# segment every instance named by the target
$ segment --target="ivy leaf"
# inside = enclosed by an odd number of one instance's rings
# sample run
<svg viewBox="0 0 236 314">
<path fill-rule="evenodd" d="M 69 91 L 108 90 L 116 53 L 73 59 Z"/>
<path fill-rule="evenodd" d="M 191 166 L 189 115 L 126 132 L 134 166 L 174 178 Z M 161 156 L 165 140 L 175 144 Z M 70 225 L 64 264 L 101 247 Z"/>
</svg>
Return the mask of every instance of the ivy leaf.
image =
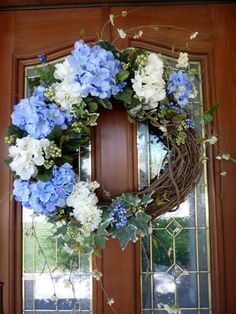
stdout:
<svg viewBox="0 0 236 314">
<path fill-rule="evenodd" d="M 128 224 L 126 227 L 119 229 L 117 229 L 112 232 L 112 236 L 118 239 L 123 250 L 126 247 L 129 241 L 136 241 L 136 234 L 137 228 L 133 225 Z"/>
<path fill-rule="evenodd" d="M 114 96 L 115 99 L 120 100 L 130 105 L 132 100 L 133 91 L 130 87 L 126 87 L 122 92 Z"/>
<path fill-rule="evenodd" d="M 47 137 L 50 141 L 55 141 L 58 145 L 60 142 L 60 141 L 63 131 L 59 126 L 55 126 L 52 131 Z"/>
<path fill-rule="evenodd" d="M 25 132 L 16 126 L 14 125 L 12 125 L 8 127 L 5 132 L 6 136 L 12 136 L 12 135 L 16 137 L 17 138 L 21 138 L 23 137 Z"/>
<path fill-rule="evenodd" d="M 36 179 L 40 181 L 47 182 L 50 178 L 52 174 L 52 168 L 50 169 L 46 169 L 42 167 L 41 168 L 37 176 L 36 175 Z"/>
<path fill-rule="evenodd" d="M 92 112 L 96 112 L 98 108 L 98 106 L 97 102 L 91 101 L 93 102 L 89 102 L 88 107 L 89 105 L 89 110 Z"/>
<path fill-rule="evenodd" d="M 130 73 L 128 72 L 130 71 L 124 70 L 120 72 L 119 72 L 116 77 L 118 81 L 124 81 L 128 78 Z"/>
<path fill-rule="evenodd" d="M 102 41 L 99 41 L 95 44 L 98 46 L 99 46 L 104 49 L 108 51 L 111 51 L 115 57 L 119 59 L 120 54 L 119 50 L 115 47 L 116 46 L 110 43 L 111 42 L 100 40 Z"/>
<path fill-rule="evenodd" d="M 112 107 L 112 103 L 107 99 L 103 99 L 97 98 L 97 101 L 106 109 L 110 109 L 111 111 Z"/>
<path fill-rule="evenodd" d="M 107 226 L 110 224 L 110 220 L 105 222 L 101 224 L 100 224 L 95 235 L 95 243 L 96 243 L 103 249 L 105 248 L 105 244 L 107 237 L 108 234 L 106 230 Z"/>
<path fill-rule="evenodd" d="M 149 223 L 151 219 L 151 216 L 147 215 L 145 212 L 141 211 L 137 212 L 135 216 L 134 216 L 129 219 L 129 223 L 135 226 L 138 230 L 139 231 L 144 234 L 147 235 L 149 234 Z"/>
<path fill-rule="evenodd" d="M 151 193 L 144 194 L 142 197 L 141 201 L 141 205 L 142 205 L 146 208 L 148 204 L 151 204 L 149 203 L 153 202 L 153 200 L 152 196 L 153 192 L 149 192 Z"/>
</svg>

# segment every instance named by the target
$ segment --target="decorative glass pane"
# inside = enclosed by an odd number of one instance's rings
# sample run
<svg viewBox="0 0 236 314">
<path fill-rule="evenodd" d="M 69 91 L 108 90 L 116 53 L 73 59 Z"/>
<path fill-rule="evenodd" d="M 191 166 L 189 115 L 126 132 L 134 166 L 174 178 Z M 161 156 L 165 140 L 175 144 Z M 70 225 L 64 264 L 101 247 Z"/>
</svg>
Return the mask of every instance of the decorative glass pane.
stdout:
<svg viewBox="0 0 236 314">
<path fill-rule="evenodd" d="M 23 231 L 22 238 L 23 247 L 22 258 L 23 288 L 23 313 L 31 314 L 35 313 L 39 314 L 70 313 L 79 314 L 92 313 L 92 288 L 91 261 L 87 254 L 79 254 L 69 261 L 67 256 L 61 251 L 60 239 L 52 237 L 53 231 L 53 225 L 47 222 L 44 216 L 35 217 L 30 209 L 22 208 L 22 227 Z M 82 147 L 78 147 L 78 162 L 79 176 L 81 180 L 91 179 L 91 148 L 89 142 L 87 145 Z M 31 78 L 36 76 L 34 67 L 25 67 L 25 97 L 31 96 L 27 78 Z"/>
<path fill-rule="evenodd" d="M 180 308 L 182 314 L 208 314 L 212 313 L 211 305 L 210 266 L 210 254 L 207 185 L 206 165 L 204 168 L 204 172 L 198 185 L 185 202 L 181 204 L 180 208 L 176 211 L 163 215 L 152 222 L 153 229 L 153 233 L 149 238 L 142 241 L 141 258 L 142 313 L 159 314 L 164 314 L 168 312 L 160 307 L 161 303 L 168 306 L 175 306 Z M 167 163 L 167 151 L 160 134 L 154 134 L 152 128 L 145 123 L 140 123 L 138 127 L 137 142 L 138 146 L 139 188 L 141 189 L 150 184 L 156 175 L 164 171 Z M 200 117 L 203 106 L 201 79 L 195 82 L 198 92 L 198 96 L 193 104 L 193 112 L 194 120 L 198 122 L 196 128 L 203 134 L 202 122 Z M 201 66 L 199 62 L 191 62 L 191 67 L 197 68 L 201 77 Z M 171 59 L 174 65 L 176 60 Z"/>
</svg>

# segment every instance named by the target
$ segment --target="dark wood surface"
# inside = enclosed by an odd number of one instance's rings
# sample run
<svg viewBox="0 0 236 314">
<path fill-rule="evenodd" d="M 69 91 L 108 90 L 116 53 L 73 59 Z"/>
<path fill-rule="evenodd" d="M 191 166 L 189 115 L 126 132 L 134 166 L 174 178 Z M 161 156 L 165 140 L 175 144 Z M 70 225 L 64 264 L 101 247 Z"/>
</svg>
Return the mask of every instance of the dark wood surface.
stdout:
<svg viewBox="0 0 236 314">
<path fill-rule="evenodd" d="M 21 217 L 20 208 L 13 203 L 8 193 L 11 191 L 11 179 L 8 169 L 2 162 L 7 156 L 7 146 L 3 144 L 4 129 L 10 122 L 10 113 L 13 105 L 23 94 L 23 68 L 25 64 L 36 63 L 38 53 L 47 53 L 50 59 L 63 55 L 79 37 L 80 29 L 85 26 L 87 30 L 85 40 L 94 41 L 96 31 L 100 29 L 111 13 L 116 15 L 127 7 L 100 7 L 94 8 L 0 12 L 0 98 L 1 102 L 0 111 L 0 149 L 1 159 L 0 168 L 1 172 L 0 193 L 0 246 L 1 250 L 0 265 L 0 280 L 4 282 L 4 309 L 6 314 L 21 314 L 21 243 L 20 239 Z M 219 136 L 218 148 L 223 152 L 229 152 L 236 157 L 235 133 L 236 129 L 236 65 L 234 61 L 236 48 L 235 32 L 236 26 L 236 4 L 218 4 L 220 5 L 153 6 L 134 11 L 129 17 L 119 19 L 120 28 L 128 28 L 136 25 L 157 24 L 168 24 L 186 28 L 193 31 L 199 31 L 199 38 L 194 42 L 191 52 L 191 58 L 202 61 L 203 69 L 205 106 L 207 108 L 219 100 L 223 102 L 215 117 L 214 128 Z M 236 165 L 225 162 L 222 167 L 214 158 L 217 153 L 215 148 L 209 151 L 209 189 L 211 236 L 213 307 L 213 314 L 235 314 L 236 291 L 234 287 L 236 258 L 235 248 L 236 228 L 236 200 L 235 196 L 236 176 Z M 135 128 L 129 124 L 122 108 L 101 115 L 94 139 L 94 176 L 106 186 L 114 195 L 126 190 L 131 190 L 137 186 Z M 136 245 L 131 244 L 126 251 L 121 251 L 116 241 L 110 241 L 102 257 L 97 262 L 104 275 L 104 285 L 110 295 L 114 297 L 118 306 L 118 314 L 138 314 L 140 306 L 139 273 L 139 253 Z M 183 32 L 178 32 L 145 30 L 144 37 L 138 41 L 129 38 L 115 41 L 121 49 L 130 45 L 166 52 L 170 51 L 173 41 L 177 48 L 182 48 L 187 37 Z M 101 294 L 95 284 L 94 299 L 94 314 L 111 314 L 109 307 L 103 302 Z M 107 28 L 104 33 L 107 39 L 114 39 L 117 35 L 115 28 Z M 224 178 L 219 173 L 225 169 L 228 173 Z"/>
</svg>

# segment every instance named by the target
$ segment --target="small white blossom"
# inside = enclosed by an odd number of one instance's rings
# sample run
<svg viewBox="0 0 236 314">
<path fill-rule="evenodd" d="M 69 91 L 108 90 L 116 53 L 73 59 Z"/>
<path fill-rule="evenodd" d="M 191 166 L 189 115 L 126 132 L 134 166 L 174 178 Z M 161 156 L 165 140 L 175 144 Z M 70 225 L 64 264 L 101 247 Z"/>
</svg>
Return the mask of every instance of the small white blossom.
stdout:
<svg viewBox="0 0 236 314">
<path fill-rule="evenodd" d="M 112 298 L 108 299 L 107 298 L 107 303 L 110 307 L 113 303 L 114 305 L 114 299 Z"/>
<path fill-rule="evenodd" d="M 125 17 L 128 15 L 128 12 L 124 10 L 123 12 L 122 10 L 122 16 Z"/>
<path fill-rule="evenodd" d="M 207 142 L 212 145 L 216 143 L 218 140 L 218 138 L 217 137 L 213 135 L 214 136 L 212 136 L 204 141 Z"/>
<path fill-rule="evenodd" d="M 225 160 L 230 160 L 230 156 L 231 158 L 230 154 L 226 153 L 225 153 L 223 154 L 222 155 L 222 159 Z"/>
<path fill-rule="evenodd" d="M 188 53 L 180 52 L 178 60 L 177 60 L 178 62 L 176 66 L 178 68 L 188 68 L 189 64 Z"/>
<path fill-rule="evenodd" d="M 114 15 L 112 14 L 110 14 L 109 19 L 111 24 L 114 26 Z"/>
<path fill-rule="evenodd" d="M 119 29 L 119 27 L 117 30 L 121 39 L 122 39 L 126 38 L 126 34 L 123 29 Z"/>
<path fill-rule="evenodd" d="M 136 39 L 141 38 L 143 36 L 143 32 L 141 29 L 139 32 L 135 33 L 133 38 Z"/>
<path fill-rule="evenodd" d="M 96 269 L 94 271 L 93 269 L 92 276 L 92 277 L 96 279 L 98 281 L 100 281 L 102 276 L 102 273 Z"/>
<path fill-rule="evenodd" d="M 29 135 L 21 139 L 18 138 L 15 146 L 9 146 L 9 157 L 13 159 L 9 166 L 22 180 L 28 180 L 32 177 L 35 177 L 38 173 L 37 166 L 42 166 L 45 160 L 49 155 L 49 151 L 50 141 L 47 139 L 35 139 Z"/>
<path fill-rule="evenodd" d="M 222 160 L 222 159 L 221 155 L 217 155 L 215 158 L 218 160 Z"/>
<path fill-rule="evenodd" d="M 195 32 L 190 35 L 190 40 L 192 40 L 196 38 L 198 34 L 198 32 Z"/>
<path fill-rule="evenodd" d="M 219 174 L 222 176 L 226 176 L 227 175 L 227 171 L 224 171 Z"/>
</svg>

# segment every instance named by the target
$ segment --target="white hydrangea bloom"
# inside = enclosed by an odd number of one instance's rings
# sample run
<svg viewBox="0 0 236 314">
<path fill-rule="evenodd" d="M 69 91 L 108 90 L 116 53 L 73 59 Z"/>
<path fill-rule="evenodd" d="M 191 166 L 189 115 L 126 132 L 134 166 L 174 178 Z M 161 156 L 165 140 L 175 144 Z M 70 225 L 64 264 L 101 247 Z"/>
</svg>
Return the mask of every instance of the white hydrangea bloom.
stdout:
<svg viewBox="0 0 236 314">
<path fill-rule="evenodd" d="M 178 62 L 176 66 L 178 68 L 188 68 L 189 64 L 188 53 L 186 53 L 180 52 L 179 57 L 177 61 Z"/>
<path fill-rule="evenodd" d="M 55 94 L 55 101 L 60 104 L 61 109 L 64 111 L 71 111 L 73 103 L 74 104 L 80 104 L 82 97 L 81 87 L 79 83 L 77 82 L 70 82 L 66 80 L 65 80 L 60 83 L 58 83 L 54 84 Z"/>
<path fill-rule="evenodd" d="M 73 75 L 73 70 L 69 63 L 67 59 L 64 59 L 66 60 L 62 63 L 57 63 L 55 66 L 56 69 L 54 73 L 54 77 L 62 81 Z"/>
<path fill-rule="evenodd" d="M 147 56 L 147 63 L 145 67 L 142 67 L 135 72 L 134 79 L 132 79 L 132 85 L 136 95 L 141 101 L 145 101 L 146 105 L 143 109 L 152 109 L 157 107 L 159 101 L 163 100 L 166 96 L 165 86 L 165 82 L 163 78 L 163 72 L 164 70 L 163 65 L 163 61 L 155 54 L 153 53 Z"/>
<path fill-rule="evenodd" d="M 82 224 L 83 232 L 85 236 L 89 236 L 89 234 L 97 228 L 102 219 L 101 216 L 101 212 L 96 205 L 98 203 L 98 199 L 94 191 L 96 189 L 100 186 L 96 181 L 92 182 L 80 182 L 75 185 L 73 190 L 66 200 L 66 204 L 71 207 L 73 207 L 73 211 L 72 213 L 75 218 Z"/>
<path fill-rule="evenodd" d="M 45 158 L 47 158 L 49 154 L 49 150 L 50 142 L 48 139 L 42 139 L 38 140 L 29 135 L 21 139 L 18 138 L 15 146 L 9 146 L 9 157 L 13 158 L 13 160 L 9 165 L 12 170 L 23 180 L 28 180 L 32 177 L 36 176 L 38 172 L 36 166 L 41 166 L 44 164 Z"/>
</svg>

